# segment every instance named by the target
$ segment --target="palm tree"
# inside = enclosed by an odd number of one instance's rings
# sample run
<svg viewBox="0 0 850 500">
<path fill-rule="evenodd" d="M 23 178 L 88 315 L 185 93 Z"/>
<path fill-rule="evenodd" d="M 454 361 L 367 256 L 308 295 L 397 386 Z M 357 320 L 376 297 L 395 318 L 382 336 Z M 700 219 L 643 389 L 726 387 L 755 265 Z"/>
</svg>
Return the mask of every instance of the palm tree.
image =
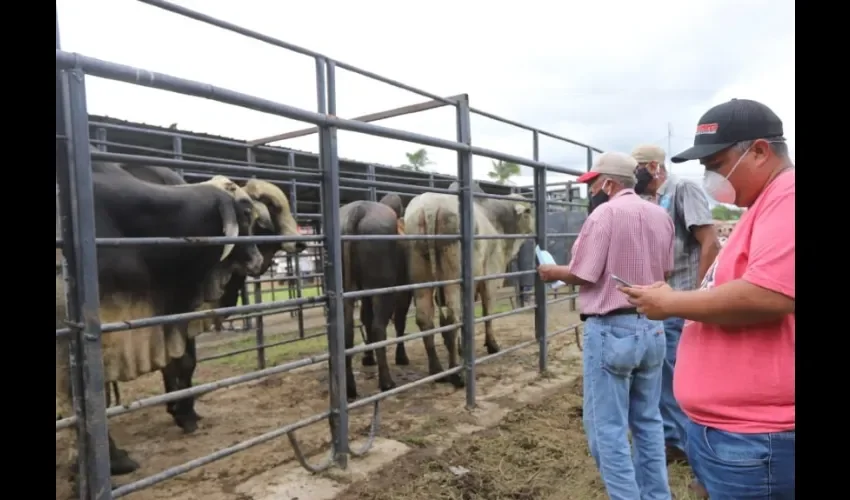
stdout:
<svg viewBox="0 0 850 500">
<path fill-rule="evenodd" d="M 493 160 L 492 163 L 492 170 L 488 174 L 489 177 L 499 184 L 505 184 L 511 176 L 519 175 L 520 171 L 520 166 L 512 162 L 498 161 Z"/>
<path fill-rule="evenodd" d="M 420 149 L 411 153 L 405 153 L 407 157 L 408 163 L 400 166 L 402 169 L 420 172 L 428 165 L 434 164 L 435 163 L 428 158 L 428 151 L 424 148 L 420 148 Z"/>
</svg>

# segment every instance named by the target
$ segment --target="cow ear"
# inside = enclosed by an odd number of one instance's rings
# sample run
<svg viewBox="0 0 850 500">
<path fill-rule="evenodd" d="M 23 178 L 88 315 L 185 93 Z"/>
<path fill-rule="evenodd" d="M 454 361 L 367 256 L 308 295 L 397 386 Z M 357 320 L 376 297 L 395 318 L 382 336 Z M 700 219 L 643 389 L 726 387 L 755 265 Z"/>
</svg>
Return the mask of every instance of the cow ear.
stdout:
<svg viewBox="0 0 850 500">
<path fill-rule="evenodd" d="M 518 203 L 514 205 L 516 212 L 517 215 L 522 215 L 526 213 L 530 212 L 530 207 L 526 206 L 527 205 L 520 203 Z"/>
<path fill-rule="evenodd" d="M 239 235 L 239 227 L 236 212 L 236 202 L 228 198 L 227 202 L 223 201 L 219 204 L 220 213 L 223 225 L 223 231 L 225 236 L 230 237 L 235 237 Z M 232 250 L 234 246 L 233 244 L 226 244 L 225 243 L 220 261 L 225 260 Z"/>
</svg>

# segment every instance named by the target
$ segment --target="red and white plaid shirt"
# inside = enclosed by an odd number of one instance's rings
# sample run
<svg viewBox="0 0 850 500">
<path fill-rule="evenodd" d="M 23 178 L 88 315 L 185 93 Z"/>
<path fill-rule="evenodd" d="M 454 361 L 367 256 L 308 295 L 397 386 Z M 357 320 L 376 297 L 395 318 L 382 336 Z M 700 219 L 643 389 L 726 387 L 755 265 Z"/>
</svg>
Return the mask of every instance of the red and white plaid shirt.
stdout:
<svg viewBox="0 0 850 500">
<path fill-rule="evenodd" d="M 607 202 L 599 206 L 588 216 L 572 248 L 572 260 L 569 266 L 572 274 L 590 283 L 580 286 L 578 299 L 579 309 L 584 314 L 605 314 L 617 309 L 632 307 L 628 302 L 625 294 L 617 290 L 618 283 L 610 278 L 611 273 L 635 285 L 646 285 L 665 280 L 665 273 L 672 271 L 674 262 L 674 228 L 673 221 L 664 209 L 657 205 L 642 199 L 631 189 L 624 189 L 616 194 Z"/>
</svg>

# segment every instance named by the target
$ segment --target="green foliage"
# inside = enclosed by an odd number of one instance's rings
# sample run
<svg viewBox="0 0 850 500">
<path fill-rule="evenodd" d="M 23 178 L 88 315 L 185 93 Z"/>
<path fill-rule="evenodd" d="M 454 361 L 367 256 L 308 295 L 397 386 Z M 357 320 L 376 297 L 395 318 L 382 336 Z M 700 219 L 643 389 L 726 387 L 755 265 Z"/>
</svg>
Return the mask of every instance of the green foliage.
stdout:
<svg viewBox="0 0 850 500">
<path fill-rule="evenodd" d="M 717 204 L 712 210 L 712 215 L 715 220 L 727 221 L 730 220 L 738 220 L 741 215 L 741 211 L 725 206 L 726 205 Z"/>
<path fill-rule="evenodd" d="M 408 163 L 399 166 L 401 169 L 419 172 L 423 172 L 426 166 L 434 164 L 434 162 L 429 159 L 427 150 L 424 148 L 420 148 L 420 149 L 411 153 L 405 153 L 407 158 Z"/>
<path fill-rule="evenodd" d="M 520 166 L 512 162 L 496 161 L 492 161 L 492 169 L 487 175 L 498 184 L 504 184 L 513 176 L 519 175 L 520 171 Z"/>
</svg>

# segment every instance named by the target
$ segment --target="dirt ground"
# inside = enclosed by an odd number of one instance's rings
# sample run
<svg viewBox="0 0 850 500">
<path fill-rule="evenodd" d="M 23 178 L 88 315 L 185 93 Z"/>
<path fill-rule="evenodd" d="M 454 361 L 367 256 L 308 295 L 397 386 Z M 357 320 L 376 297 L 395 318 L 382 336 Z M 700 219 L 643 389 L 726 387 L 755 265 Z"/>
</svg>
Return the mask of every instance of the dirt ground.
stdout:
<svg viewBox="0 0 850 500">
<path fill-rule="evenodd" d="M 323 363 L 306 369 L 232 387 L 204 395 L 196 403 L 197 411 L 205 417 L 196 433 L 184 435 L 161 405 L 110 419 L 110 428 L 118 444 L 142 465 L 133 475 L 113 478 L 115 487 L 129 483 L 326 410 L 328 405 L 327 365 Z M 201 498 L 205 500 L 244 500 L 250 498 L 236 488 L 251 477 L 271 468 L 295 461 L 287 439 L 276 439 L 129 495 L 138 500 L 187 500 Z M 379 436 L 417 445 L 446 422 L 463 418 L 464 393 L 444 384 L 428 384 L 384 401 Z M 513 399 L 522 386 L 532 384 L 537 380 L 537 348 L 533 345 L 478 367 L 477 385 L 479 397 Z M 250 353 L 200 364 L 196 373 L 196 385 L 250 371 L 256 362 L 256 353 Z M 503 349 L 534 338 L 533 311 L 494 320 L 496 337 Z M 550 371 L 555 374 L 576 373 L 580 370 L 578 356 L 565 354 L 575 350 L 573 333 L 553 337 L 550 343 Z M 405 343 L 412 365 L 404 367 L 394 367 L 392 351 L 388 354 L 394 379 L 399 386 L 427 376 L 426 358 L 421 339 Z M 296 432 L 302 448 L 314 464 L 325 458 L 331 436 L 326 424 L 321 422 Z M 74 441 L 70 429 L 57 433 L 56 499 L 69 497 L 67 451 Z M 317 340 L 267 349 L 269 366 L 326 350 L 324 342 Z M 121 385 L 123 403 L 163 392 L 161 374 L 155 373 Z M 358 356 L 354 363 L 360 398 L 378 392 L 375 367 L 362 367 Z M 577 315 L 569 311 L 568 301 L 549 307 L 549 330 L 553 331 L 578 322 Z M 350 431 L 352 440 L 367 433 L 372 410 L 365 408 L 351 412 Z M 477 326 L 476 356 L 484 357 L 483 324 Z M 201 343 L 200 355 L 222 341 L 211 338 Z M 446 358 L 439 339 L 438 348 L 445 368 Z"/>
<path fill-rule="evenodd" d="M 507 415 L 497 426 L 459 438 L 446 450 L 439 454 L 439 448 L 428 445 L 412 451 L 368 479 L 352 483 L 336 500 L 595 500 L 608 498 L 594 463 L 588 451 L 582 425 L 581 377 L 566 390 L 562 390 L 540 402 L 517 408 Z M 676 464 L 669 467 L 670 482 L 674 500 L 697 499 L 688 489 L 691 477 L 688 467 Z"/>
</svg>

